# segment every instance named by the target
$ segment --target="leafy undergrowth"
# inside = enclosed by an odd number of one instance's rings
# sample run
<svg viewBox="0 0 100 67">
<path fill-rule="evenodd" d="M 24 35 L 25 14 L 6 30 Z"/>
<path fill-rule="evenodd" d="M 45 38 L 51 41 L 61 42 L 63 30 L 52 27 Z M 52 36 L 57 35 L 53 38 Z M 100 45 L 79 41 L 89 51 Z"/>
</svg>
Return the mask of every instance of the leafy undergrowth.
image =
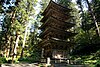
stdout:
<svg viewBox="0 0 100 67">
<path fill-rule="evenodd" d="M 0 64 L 4 63 L 8 62 L 7 61 L 5 57 L 0 57 Z"/>
<path fill-rule="evenodd" d="M 14 58 L 13 63 L 15 64 L 18 63 L 16 64 L 21 63 L 39 63 L 40 62 L 38 58 L 28 57 L 24 57 L 22 58 Z M 3 57 L 0 57 L 0 64 L 2 64 L 6 63 L 11 64 L 12 62 L 12 58 L 11 57 L 7 58 Z"/>
</svg>

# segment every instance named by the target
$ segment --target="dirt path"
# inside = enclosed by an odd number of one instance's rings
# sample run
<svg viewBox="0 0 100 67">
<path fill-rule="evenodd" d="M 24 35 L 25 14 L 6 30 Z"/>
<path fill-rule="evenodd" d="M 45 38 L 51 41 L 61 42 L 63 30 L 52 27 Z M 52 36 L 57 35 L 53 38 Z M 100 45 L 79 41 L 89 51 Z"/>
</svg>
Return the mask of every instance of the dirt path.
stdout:
<svg viewBox="0 0 100 67">
<path fill-rule="evenodd" d="M 38 67 L 40 66 L 36 63 L 30 64 L 26 63 L 28 64 L 2 64 L 1 67 Z"/>
</svg>

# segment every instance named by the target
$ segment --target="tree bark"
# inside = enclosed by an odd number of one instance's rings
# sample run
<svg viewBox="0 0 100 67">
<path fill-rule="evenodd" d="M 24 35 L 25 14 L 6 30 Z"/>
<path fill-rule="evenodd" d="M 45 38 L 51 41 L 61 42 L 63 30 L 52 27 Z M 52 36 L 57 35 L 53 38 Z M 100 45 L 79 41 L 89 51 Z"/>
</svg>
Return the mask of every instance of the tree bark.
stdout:
<svg viewBox="0 0 100 67">
<path fill-rule="evenodd" d="M 12 58 L 12 64 L 14 61 L 15 55 L 16 55 L 14 51 L 15 51 L 16 44 L 15 43 L 13 47 Z M 16 33 L 16 37 L 15 40 L 17 40 L 18 35 Z"/>
<path fill-rule="evenodd" d="M 88 8 L 93 19 L 93 21 L 95 24 L 96 30 L 98 34 L 96 35 L 100 36 L 100 32 L 98 24 L 96 20 L 96 18 L 90 5 L 88 0 L 86 0 L 87 4 L 88 4 Z"/>
<path fill-rule="evenodd" d="M 9 53 L 9 57 L 11 57 L 12 50 L 12 46 L 13 42 L 12 44 L 13 40 L 11 35 L 10 46 L 9 50 L 10 48 Z"/>
<path fill-rule="evenodd" d="M 20 58 L 24 57 L 23 56 L 23 53 L 25 45 L 26 38 L 27 34 L 27 30 L 28 26 L 27 25 L 25 32 L 25 34 L 23 42 L 21 54 Z"/>
<path fill-rule="evenodd" d="M 17 58 L 17 50 L 19 39 L 20 35 L 18 35 L 16 41 L 16 46 L 15 44 L 14 52 Z"/>
</svg>

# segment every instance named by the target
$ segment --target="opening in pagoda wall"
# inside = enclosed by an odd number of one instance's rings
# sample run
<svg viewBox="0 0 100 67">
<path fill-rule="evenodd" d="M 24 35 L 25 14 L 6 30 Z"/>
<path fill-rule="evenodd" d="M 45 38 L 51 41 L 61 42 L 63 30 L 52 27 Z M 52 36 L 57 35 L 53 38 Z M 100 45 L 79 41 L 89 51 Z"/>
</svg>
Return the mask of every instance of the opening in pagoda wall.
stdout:
<svg viewBox="0 0 100 67">
<path fill-rule="evenodd" d="M 66 50 L 58 50 L 56 49 L 52 51 L 52 57 L 56 59 L 65 59 L 66 58 L 67 60 L 67 54 L 68 54 Z"/>
</svg>

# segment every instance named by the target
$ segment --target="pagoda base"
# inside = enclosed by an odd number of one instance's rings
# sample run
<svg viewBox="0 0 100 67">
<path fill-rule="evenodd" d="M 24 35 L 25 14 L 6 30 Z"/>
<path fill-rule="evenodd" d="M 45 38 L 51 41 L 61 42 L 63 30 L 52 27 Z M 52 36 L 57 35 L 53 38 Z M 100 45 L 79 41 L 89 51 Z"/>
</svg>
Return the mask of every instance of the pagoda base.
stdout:
<svg viewBox="0 0 100 67">
<path fill-rule="evenodd" d="M 43 55 L 45 56 L 41 59 L 41 62 L 47 63 L 47 59 L 49 56 L 51 63 L 63 63 L 64 62 L 69 64 L 69 55 L 67 50 L 58 50 L 58 49 L 53 49 L 48 51 L 44 51 L 44 54 Z M 50 52 L 49 52 L 50 51 Z M 47 52 L 47 53 L 46 53 Z"/>
</svg>

